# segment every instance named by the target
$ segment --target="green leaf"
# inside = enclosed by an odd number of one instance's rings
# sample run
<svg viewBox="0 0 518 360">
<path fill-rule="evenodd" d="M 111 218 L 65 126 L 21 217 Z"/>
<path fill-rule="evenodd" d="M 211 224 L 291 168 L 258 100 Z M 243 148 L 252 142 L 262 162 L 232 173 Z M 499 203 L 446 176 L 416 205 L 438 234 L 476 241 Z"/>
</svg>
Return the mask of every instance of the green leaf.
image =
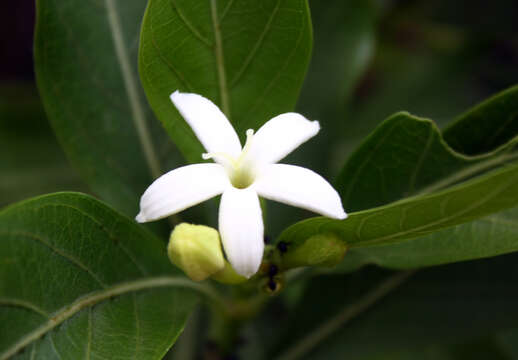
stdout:
<svg viewBox="0 0 518 360">
<path fill-rule="evenodd" d="M 432 121 L 415 117 L 405 113 L 398 113 L 385 121 L 370 135 L 346 163 L 337 180 L 336 187 L 341 195 L 344 207 L 350 211 L 357 211 L 378 206 L 411 196 L 426 194 L 457 184 L 508 163 L 518 158 L 517 145 L 518 137 L 497 149 L 477 156 L 470 156 L 454 151 L 444 140 L 439 130 Z M 513 93 L 518 99 L 518 86 Z M 463 137 L 470 137 L 469 132 L 465 132 Z"/>
<path fill-rule="evenodd" d="M 508 121 L 517 110 L 518 87 L 513 87 L 489 99 L 463 115 L 444 131 L 444 138 L 460 149 L 479 154 L 478 156 L 467 156 L 452 149 L 440 138 L 438 133 L 423 123 L 404 121 L 402 127 L 387 128 L 391 133 L 384 138 L 380 131 L 372 135 L 349 161 L 339 180 L 345 194 L 350 194 L 348 203 L 351 207 L 361 208 L 368 204 L 373 206 L 399 199 L 408 194 L 425 192 L 438 187 L 447 185 L 446 179 L 451 178 L 456 182 L 464 178 L 506 162 L 514 158 L 516 140 L 512 140 L 515 121 Z M 434 265 L 498 255 L 518 250 L 517 234 L 518 228 L 516 221 L 518 213 L 515 209 L 472 222 L 447 229 L 407 242 L 351 250 L 346 259 L 335 271 L 348 272 L 366 264 L 373 264 L 396 269 L 403 269 Z M 429 160 L 418 152 L 400 151 L 402 142 L 408 148 L 428 148 Z M 367 159 L 378 167 L 373 170 L 361 164 L 361 160 Z M 399 159 L 398 167 L 389 167 L 390 159 Z M 355 170 L 362 181 L 352 180 L 348 173 L 355 174 Z M 365 194 L 364 198 L 357 196 L 358 191 Z M 383 176 L 377 168 L 383 168 Z M 380 129 L 390 124 L 386 122 Z"/>
<path fill-rule="evenodd" d="M 19 358 L 71 359 L 116 358 L 160 359 L 182 330 L 187 317 L 197 300 L 192 290 L 200 290 L 197 285 L 184 278 L 168 261 L 163 243 L 131 220 L 120 215 L 91 197 L 75 193 L 58 193 L 29 200 L 12 206 L 0 212 L 0 352 L 0 359 L 10 358 L 21 352 Z"/>
<path fill-rule="evenodd" d="M 348 244 L 353 247 L 401 241 L 420 236 L 452 226 L 473 220 L 518 205 L 518 165 L 509 165 L 460 184 L 435 193 L 413 197 L 380 207 L 350 214 L 346 220 L 336 220 L 320 217 L 309 219 L 298 223 L 288 228 L 281 234 L 279 241 L 299 243 L 310 237 L 319 233 L 334 233 L 338 235 Z"/>
<path fill-rule="evenodd" d="M 337 235 L 351 248 L 400 242 L 406 240 L 423 236 L 448 227 L 468 222 L 511 207 L 518 205 L 518 165 L 503 168 L 464 183 L 433 194 L 406 199 L 389 205 L 351 214 L 346 220 L 336 220 L 320 217 L 308 219 L 291 226 L 280 235 L 279 240 L 290 244 L 292 248 L 300 246 L 311 236 L 329 233 Z"/>
<path fill-rule="evenodd" d="M 458 344 L 468 344 L 474 339 L 488 336 L 504 329 L 514 327 L 518 318 L 518 312 L 513 300 L 518 296 L 517 289 L 509 285 L 516 276 L 516 254 L 500 257 L 421 270 L 413 274 L 391 274 L 370 268 L 354 274 L 320 276 L 310 280 L 301 301 L 277 327 L 283 328 L 286 336 L 277 338 L 276 352 L 268 357 L 276 360 L 311 359 L 331 359 L 348 358 L 362 360 L 395 359 L 407 359 L 398 355 L 402 352 L 423 352 L 436 345 L 447 347 Z M 469 359 L 477 357 L 460 356 L 463 350 L 459 347 L 452 353 L 454 359 Z M 495 354 L 492 358 L 499 359 Z M 444 358 L 439 356 L 430 358 Z"/>
<path fill-rule="evenodd" d="M 456 150 L 465 154 L 474 155 L 488 152 L 509 141 L 518 134 L 518 86 L 514 86 L 488 99 L 461 116 L 444 130 L 444 139 Z M 469 132 L 469 136 L 465 135 Z"/>
<path fill-rule="evenodd" d="M 207 0 L 195 2 L 188 0 L 150 0 L 143 23 L 139 60 L 141 78 L 150 104 L 185 157 L 191 162 L 199 162 L 203 149 L 190 128 L 172 105 L 169 96 L 175 90 L 198 93 L 208 98 L 218 105 L 231 121 L 242 140 L 248 128 L 257 128 L 272 117 L 293 109 L 306 71 L 312 45 L 311 28 L 307 0 Z"/>
<path fill-rule="evenodd" d="M 500 255 L 512 252 L 518 251 L 518 207 L 474 221 L 439 231 L 429 235 L 394 244 L 364 247 L 351 249 L 342 263 L 328 271 L 337 272 L 350 272 L 368 264 L 373 264 L 394 269 L 408 269 L 426 266 L 430 266 Z"/>
<path fill-rule="evenodd" d="M 348 219 L 341 221 L 322 218 L 313 218 L 294 225 L 283 232 L 279 239 L 297 248 L 310 237 L 317 234 L 332 233 L 338 235 L 352 248 L 393 243 L 419 237 L 456 225 L 471 221 L 518 205 L 517 186 L 518 165 L 510 163 L 515 157 L 516 138 L 493 152 L 482 156 L 468 158 L 448 148 L 431 122 L 413 118 L 405 114 L 399 114 L 386 121 L 366 142 L 349 162 L 358 172 L 365 171 L 360 177 L 363 181 L 355 191 L 365 194 L 366 202 L 375 202 L 379 197 L 384 201 L 396 200 L 410 190 L 418 189 L 423 193 L 455 184 L 441 191 L 409 198 L 384 206 L 351 214 Z M 473 247 L 469 252 L 457 251 L 462 259 L 500 254 L 504 251 L 513 251 L 517 248 L 514 239 L 500 243 L 496 241 L 477 245 L 473 238 L 466 239 L 465 248 Z M 454 260 L 446 253 L 450 248 L 443 248 L 441 255 L 444 259 L 428 259 L 439 263 Z M 339 190 L 356 183 L 353 171 L 347 186 L 339 186 Z M 499 169 L 474 177 L 482 171 L 493 169 L 500 164 Z M 495 231 L 494 222 L 485 229 L 491 234 Z M 374 178 L 383 180 L 374 180 L 372 189 L 368 182 Z M 380 175 L 386 167 L 388 176 Z M 377 151 L 385 145 L 388 151 Z M 353 192 L 344 192 L 345 198 Z M 405 144 L 404 139 L 408 139 L 411 145 Z M 374 192 L 376 196 L 369 196 L 369 191 Z M 452 243 L 448 246 L 454 247 L 460 244 Z M 471 180 L 459 183 L 467 178 Z M 386 193 L 391 198 L 383 197 Z M 384 192 L 383 188 L 392 190 Z"/>
<path fill-rule="evenodd" d="M 138 81 L 137 64 L 138 40 L 141 20 L 146 6 L 146 0 L 123 1 L 119 0 L 89 1 L 73 0 L 64 3 L 58 0 L 37 0 L 37 22 L 35 36 L 35 67 L 39 89 L 46 111 L 59 140 L 71 161 L 94 192 L 127 215 L 134 216 L 138 211 L 138 199 L 151 181 L 178 161 L 173 145 L 157 121 L 152 121 L 152 115 Z"/>
<path fill-rule="evenodd" d="M 508 135 L 504 138 L 508 143 L 494 143 L 497 148 L 482 154 L 470 156 L 455 151 L 447 144 L 433 122 L 411 116 L 405 113 L 399 113 L 388 119 L 371 134 L 349 160 L 338 180 L 337 188 L 341 194 L 346 209 L 371 209 L 354 213 L 344 221 L 315 218 L 298 223 L 289 228 L 281 235 L 279 240 L 294 243 L 296 248 L 313 235 L 331 233 L 338 234 L 352 250 L 337 271 L 350 271 L 364 264 L 371 263 L 394 268 L 409 268 L 497 255 L 518 250 L 515 227 L 512 220 L 516 213 L 512 211 L 499 215 L 493 213 L 518 205 L 517 190 L 514 185 L 518 168 L 516 164 L 518 136 L 513 139 Z M 461 118 L 465 129 L 462 136 L 469 139 L 471 132 L 475 133 L 471 143 L 473 149 L 477 141 L 477 125 L 476 116 L 486 119 L 495 113 L 498 104 L 504 104 L 507 112 L 512 112 L 511 102 L 518 97 L 518 86 L 496 96 L 480 105 Z M 444 230 L 446 228 L 465 223 L 488 215 L 492 216 L 477 223 L 467 224 Z M 487 133 L 494 133 L 503 126 L 497 117 L 491 132 L 485 127 Z M 415 238 L 419 239 L 403 244 L 392 244 Z"/>
</svg>

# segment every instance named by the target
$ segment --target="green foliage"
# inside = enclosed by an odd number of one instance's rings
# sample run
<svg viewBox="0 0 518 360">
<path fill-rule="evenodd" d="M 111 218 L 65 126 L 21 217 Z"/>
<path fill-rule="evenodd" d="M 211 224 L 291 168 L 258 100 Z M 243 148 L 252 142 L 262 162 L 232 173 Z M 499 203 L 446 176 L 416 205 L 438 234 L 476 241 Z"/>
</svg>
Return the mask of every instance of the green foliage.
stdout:
<svg viewBox="0 0 518 360">
<path fill-rule="evenodd" d="M 173 146 L 157 122 L 152 120 L 152 116 L 138 82 L 137 67 L 137 46 L 141 18 L 146 4 L 145 0 L 124 1 L 116 0 L 102 2 L 90 1 L 79 1 L 37 0 L 37 21 L 35 35 L 35 67 L 40 93 L 48 116 L 61 144 L 71 161 L 94 192 L 127 215 L 134 216 L 138 211 L 138 198 L 155 176 L 179 163 Z"/>
<path fill-rule="evenodd" d="M 116 358 L 160 359 L 172 344 L 183 328 L 186 319 L 196 300 L 191 289 L 193 285 L 179 274 L 168 261 L 164 244 L 135 223 L 90 197 L 74 193 L 59 193 L 37 198 L 8 207 L 0 213 L 0 335 L 0 359 L 6 359 L 21 351 L 19 358 L 69 359 Z"/>
<path fill-rule="evenodd" d="M 342 269 L 351 270 L 362 264 L 372 262 L 377 264 L 403 268 L 443 263 L 495 255 L 517 250 L 518 244 L 514 235 L 516 227 L 503 218 L 494 216 L 483 221 L 448 230 L 437 232 L 442 229 L 467 222 L 518 205 L 518 190 L 515 186 L 518 167 L 515 163 L 517 138 L 506 134 L 502 140 L 508 143 L 494 143 L 498 147 L 478 156 L 468 156 L 455 151 L 446 143 L 441 134 L 431 121 L 417 118 L 400 112 L 388 119 L 371 134 L 348 161 L 337 183 L 337 189 L 341 194 L 345 208 L 354 210 L 369 209 L 354 213 L 344 221 L 315 218 L 295 224 L 282 233 L 279 240 L 299 246 L 307 239 L 319 233 L 335 233 L 352 248 L 393 243 L 415 238 L 434 233 L 415 242 L 389 248 L 380 246 L 354 252 L 350 262 L 346 259 Z M 495 118 L 492 131 L 488 130 L 487 121 L 477 121 L 485 126 L 484 132 L 494 133 L 510 122 L 504 114 L 511 114 L 518 92 L 518 88 L 512 88 L 485 102 L 463 116 L 456 124 L 465 124 L 462 140 L 468 144 L 469 133 L 474 133 L 472 144 L 477 142 L 481 130 L 475 119 Z M 489 242 L 483 240 L 489 235 L 493 241 Z M 503 107 L 501 114 L 497 109 Z"/>
<path fill-rule="evenodd" d="M 210 99 L 219 106 L 231 121 L 242 140 L 248 128 L 256 129 L 272 117 L 281 113 L 293 110 L 309 60 L 312 38 L 308 6 L 306 0 L 265 0 L 260 2 L 252 0 L 214 0 L 198 2 L 187 0 L 150 0 L 146 13 L 142 30 L 139 65 L 142 82 L 151 106 L 185 157 L 191 162 L 199 162 L 203 149 L 190 128 L 171 103 L 169 96 L 175 90 L 198 93 Z"/>
<path fill-rule="evenodd" d="M 446 9 L 472 8 L 442 0 L 434 4 L 344 0 L 134 0 L 37 0 L 35 51 L 36 76 L 43 104 L 60 143 L 90 189 L 117 209 L 132 217 L 137 213 L 139 197 L 155 177 L 182 164 L 180 153 L 190 162 L 201 162 L 202 146 L 168 97 L 175 90 L 198 93 L 214 101 L 230 119 L 242 140 L 248 128 L 256 129 L 273 116 L 294 109 L 322 124 L 321 134 L 290 158 L 330 178 L 348 155 L 335 184 L 350 218 L 340 221 L 321 217 L 305 220 L 285 229 L 277 239 L 284 247 L 268 246 L 264 264 L 252 280 L 222 281 L 240 285 L 217 285 L 217 294 L 206 284 L 191 283 L 168 261 L 165 242 L 108 206 L 88 196 L 75 193 L 60 193 L 32 199 L 0 210 L 0 359 L 151 359 L 192 357 L 221 358 L 234 356 L 240 336 L 246 337 L 240 356 L 247 359 L 330 359 L 348 357 L 356 359 L 515 359 L 518 314 L 515 303 L 516 254 L 479 260 L 518 251 L 518 87 L 509 88 L 476 106 L 439 130 L 453 115 L 483 97 L 514 82 L 511 67 L 489 66 L 474 56 L 498 50 L 496 25 L 477 33 L 447 25 Z M 0 91 L 0 145 L 17 156 L 2 152 L 1 205 L 25 195 L 78 186 L 62 157 L 40 121 L 43 115 L 35 100 L 20 106 L 18 92 L 6 96 Z M 198 312 L 193 331 L 185 338 L 183 351 L 167 355 L 198 299 L 195 293 L 202 293 L 219 306 Z M 302 214 L 269 204 L 266 231 L 270 236 Z M 480 77 L 493 70 L 500 78 L 483 92 Z M 316 41 L 309 68 L 313 37 L 308 1 L 311 6 Z M 401 110 L 433 117 L 436 122 L 401 111 L 379 123 L 389 114 Z M 217 341 L 218 349 L 204 348 L 206 337 Z M 259 290 L 282 294 L 270 302 Z M 419 12 L 424 9 L 439 17 L 437 23 Z M 197 221 L 196 215 L 185 213 L 185 222 Z M 310 267 L 340 263 L 330 270 Z M 233 272 L 227 262 L 222 277 Z M 382 268 L 413 270 L 396 273 Z M 310 265 L 290 273 L 286 269 Z M 449 263 L 437 268 L 415 269 Z"/>
<path fill-rule="evenodd" d="M 516 137 L 518 133 L 518 85 L 500 93 L 486 100 L 466 113 L 462 115 L 444 130 L 444 138 L 455 150 L 468 155 L 476 155 L 491 151 L 496 148 Z"/>
</svg>

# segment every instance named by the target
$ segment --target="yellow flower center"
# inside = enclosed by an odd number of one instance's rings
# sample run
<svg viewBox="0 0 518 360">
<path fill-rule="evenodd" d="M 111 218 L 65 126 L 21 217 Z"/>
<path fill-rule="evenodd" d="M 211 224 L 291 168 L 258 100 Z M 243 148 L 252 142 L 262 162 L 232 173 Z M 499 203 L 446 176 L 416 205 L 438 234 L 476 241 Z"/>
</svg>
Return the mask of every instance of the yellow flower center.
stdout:
<svg viewBox="0 0 518 360">
<path fill-rule="evenodd" d="M 246 131 L 247 138 L 246 143 L 237 159 L 226 153 L 208 153 L 202 154 L 203 159 L 214 159 L 225 167 L 228 173 L 231 184 L 236 188 L 240 189 L 244 189 L 250 186 L 255 181 L 255 173 L 252 162 L 246 157 L 250 149 L 254 131 L 250 129 Z"/>
</svg>

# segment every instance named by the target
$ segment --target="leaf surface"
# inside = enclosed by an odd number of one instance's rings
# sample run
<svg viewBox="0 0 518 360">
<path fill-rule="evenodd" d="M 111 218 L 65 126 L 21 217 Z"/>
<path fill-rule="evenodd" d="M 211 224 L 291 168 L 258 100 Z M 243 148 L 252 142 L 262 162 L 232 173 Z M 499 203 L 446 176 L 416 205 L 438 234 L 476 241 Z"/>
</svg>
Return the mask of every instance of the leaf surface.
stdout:
<svg viewBox="0 0 518 360">
<path fill-rule="evenodd" d="M 196 301 L 192 283 L 180 275 L 168 261 L 163 243 L 137 224 L 90 197 L 75 193 L 56 193 L 13 205 L 0 212 L 0 352 L 0 358 L 91 359 L 109 358 L 114 359 L 160 359 L 181 332 L 187 317 Z"/>
<path fill-rule="evenodd" d="M 176 90 L 201 94 L 217 104 L 231 121 L 242 140 L 248 128 L 256 129 L 272 117 L 281 113 L 293 110 L 305 74 L 311 51 L 312 37 L 307 0 L 206 0 L 193 2 L 189 0 L 151 0 L 146 11 L 142 32 L 139 60 L 140 73 L 146 94 L 154 111 L 188 161 L 199 162 L 203 149 L 190 128 L 177 111 L 169 99 L 170 94 Z"/>
<path fill-rule="evenodd" d="M 59 140 L 70 160 L 93 191 L 118 209 L 133 217 L 138 211 L 138 199 L 153 179 L 178 162 L 177 152 L 158 122 L 154 120 L 138 81 L 137 62 L 138 42 L 140 27 L 146 4 L 145 0 L 124 1 L 120 0 L 73 0 L 64 2 L 56 0 L 38 0 L 35 39 L 35 67 L 39 90 L 48 116 Z"/>
<path fill-rule="evenodd" d="M 351 270 L 362 264 L 370 262 L 385 266 L 405 268 L 423 265 L 430 265 L 495 255 L 517 250 L 512 211 L 501 215 L 494 214 L 517 205 L 518 191 L 511 183 L 516 182 L 517 138 L 508 135 L 490 151 L 476 155 L 466 155 L 451 148 L 434 124 L 429 120 L 417 118 L 405 113 L 399 113 L 388 119 L 372 133 L 348 161 L 336 185 L 347 210 L 370 209 L 352 213 L 348 219 L 341 221 L 319 218 L 313 218 L 294 225 L 281 234 L 279 241 L 291 242 L 299 245 L 313 235 L 326 232 L 338 234 L 353 250 L 344 262 L 342 269 Z M 476 116 L 488 119 L 499 104 L 504 104 L 506 112 L 512 111 L 510 102 L 517 97 L 518 90 L 515 86 L 485 102 L 460 119 L 466 126 L 465 137 L 470 137 L 470 130 L 476 131 Z M 420 237 L 414 244 L 388 245 Z M 477 223 L 459 225 L 488 215 L 492 216 Z M 501 117 L 495 117 L 495 130 L 501 127 Z M 375 246 L 355 251 L 354 247 Z M 474 123 L 475 129 L 467 125 Z"/>
<path fill-rule="evenodd" d="M 339 180 L 349 197 L 349 206 L 361 208 L 367 204 L 378 205 L 401 198 L 408 194 L 425 192 L 449 185 L 445 178 L 458 181 L 514 159 L 516 142 L 513 138 L 513 131 L 516 121 L 509 121 L 517 110 L 518 87 L 513 87 L 496 95 L 463 114 L 444 131 L 442 139 L 432 133 L 421 123 L 408 123 L 403 127 L 397 127 L 384 139 L 374 134 L 347 164 L 346 169 L 360 172 L 363 182 L 351 180 L 344 169 Z M 401 243 L 352 249 L 344 261 L 332 271 L 351 271 L 366 264 L 373 264 L 396 269 L 404 269 L 441 264 L 498 255 L 518 250 L 516 239 L 518 228 L 518 212 L 514 209 L 491 215 L 485 218 Z M 402 152 L 399 145 L 403 140 L 412 141 L 415 148 L 428 148 L 426 157 L 423 152 Z M 381 177 L 382 170 L 362 169 L 361 158 L 365 159 L 365 152 L 370 154 L 369 160 L 384 170 Z M 397 167 L 390 165 L 393 159 L 398 159 Z M 367 195 L 363 198 L 356 194 L 361 191 Z M 372 184 L 368 192 L 364 184 Z M 464 151 L 472 155 L 467 155 L 460 151 Z M 370 153 L 364 149 L 371 149 Z"/>
</svg>

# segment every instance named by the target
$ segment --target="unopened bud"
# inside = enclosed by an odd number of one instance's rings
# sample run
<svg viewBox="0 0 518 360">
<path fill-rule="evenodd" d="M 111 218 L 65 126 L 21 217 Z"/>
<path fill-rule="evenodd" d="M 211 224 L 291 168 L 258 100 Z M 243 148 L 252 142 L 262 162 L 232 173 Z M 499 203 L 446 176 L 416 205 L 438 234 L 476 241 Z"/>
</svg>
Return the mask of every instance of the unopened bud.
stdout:
<svg viewBox="0 0 518 360">
<path fill-rule="evenodd" d="M 334 234 L 330 233 L 328 234 L 320 234 L 312 236 L 302 243 L 297 246 L 290 246 L 288 251 L 284 252 L 282 255 L 282 268 L 287 269 L 304 266 L 334 266 L 341 262 L 347 250 L 346 243 Z"/>
<path fill-rule="evenodd" d="M 192 280 L 201 281 L 220 271 L 225 267 L 225 263 L 218 231 L 210 227 L 185 223 L 181 223 L 175 227 L 171 234 L 168 246 L 168 254 L 171 261 L 185 272 Z"/>
</svg>

